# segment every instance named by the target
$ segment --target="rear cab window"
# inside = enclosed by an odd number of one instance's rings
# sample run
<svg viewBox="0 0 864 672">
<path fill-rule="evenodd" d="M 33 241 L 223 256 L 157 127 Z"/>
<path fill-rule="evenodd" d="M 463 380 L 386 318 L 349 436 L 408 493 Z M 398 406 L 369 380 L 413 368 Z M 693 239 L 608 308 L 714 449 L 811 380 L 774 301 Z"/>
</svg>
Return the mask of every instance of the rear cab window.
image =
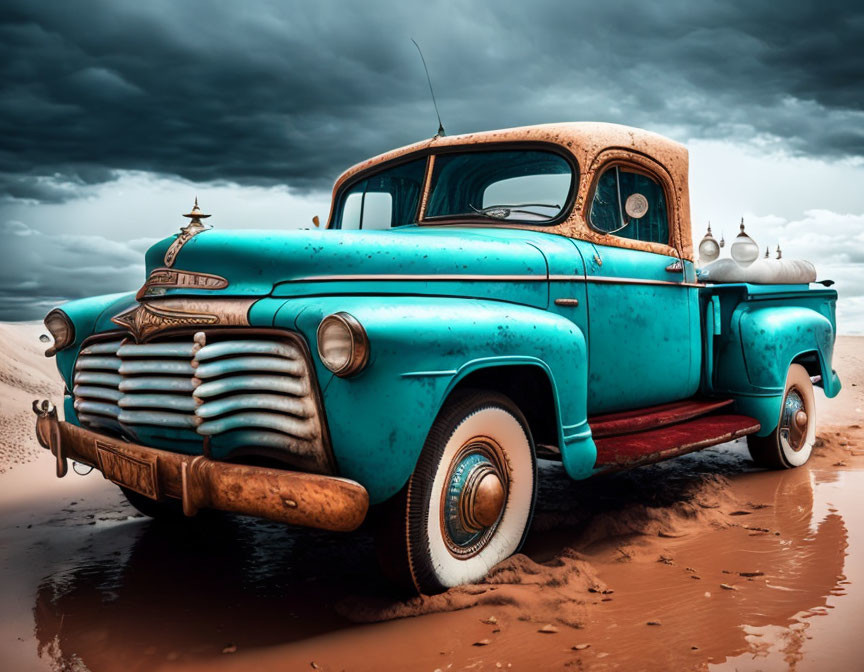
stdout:
<svg viewBox="0 0 864 672">
<path fill-rule="evenodd" d="M 599 178 L 592 201 L 589 219 L 590 225 L 597 231 L 628 239 L 669 245 L 670 235 L 666 200 L 662 185 L 654 178 L 642 172 L 616 165 L 607 169 Z"/>
</svg>

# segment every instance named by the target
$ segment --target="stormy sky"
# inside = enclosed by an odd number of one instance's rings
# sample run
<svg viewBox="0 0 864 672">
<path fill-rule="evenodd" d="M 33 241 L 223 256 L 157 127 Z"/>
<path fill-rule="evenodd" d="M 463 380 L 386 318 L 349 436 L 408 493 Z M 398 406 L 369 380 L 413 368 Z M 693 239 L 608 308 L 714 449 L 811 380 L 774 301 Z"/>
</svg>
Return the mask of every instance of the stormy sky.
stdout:
<svg viewBox="0 0 864 672">
<path fill-rule="evenodd" d="M 864 333 L 864 4 L 849 1 L 587 2 L 583 0 L 414 3 L 405 1 L 327 2 L 250 1 L 240 2 L 87 0 L 67 3 L 3 0 L 0 17 L 0 319 L 37 319 L 56 303 L 81 296 L 136 288 L 143 279 L 143 251 L 153 242 L 176 230 L 196 193 L 219 228 L 287 228 L 307 226 L 313 214 L 326 218 L 332 182 L 343 169 L 366 157 L 434 134 L 437 126 L 421 64 L 410 38 L 423 45 L 448 134 L 562 120 L 602 120 L 644 127 L 670 136 L 690 146 L 694 236 L 700 237 L 708 220 L 731 239 L 742 215 L 760 245 L 783 244 L 785 256 L 811 257 L 822 276 L 839 281 L 841 331 Z"/>
</svg>

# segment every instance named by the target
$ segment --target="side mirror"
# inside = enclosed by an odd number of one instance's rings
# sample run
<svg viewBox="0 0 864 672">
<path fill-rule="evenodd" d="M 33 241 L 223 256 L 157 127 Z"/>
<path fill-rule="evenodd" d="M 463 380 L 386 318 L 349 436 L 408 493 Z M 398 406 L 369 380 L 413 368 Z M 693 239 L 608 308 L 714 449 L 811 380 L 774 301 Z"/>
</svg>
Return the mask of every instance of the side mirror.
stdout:
<svg viewBox="0 0 864 672">
<path fill-rule="evenodd" d="M 316 214 L 312 219 L 313 225 L 317 228 L 321 227 L 320 226 L 320 220 L 319 218 Z"/>
</svg>

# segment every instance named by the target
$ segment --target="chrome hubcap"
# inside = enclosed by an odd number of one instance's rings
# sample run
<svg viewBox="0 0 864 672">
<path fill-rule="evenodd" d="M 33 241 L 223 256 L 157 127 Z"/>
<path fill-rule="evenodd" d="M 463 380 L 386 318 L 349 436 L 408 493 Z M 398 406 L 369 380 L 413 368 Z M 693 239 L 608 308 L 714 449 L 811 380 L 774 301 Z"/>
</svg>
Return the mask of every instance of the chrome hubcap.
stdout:
<svg viewBox="0 0 864 672">
<path fill-rule="evenodd" d="M 503 507 L 504 499 L 504 488 L 499 476 L 491 465 L 487 464 L 475 467 L 470 473 L 460 497 L 460 517 L 467 530 L 479 530 L 492 525 L 497 521 Z"/>
<path fill-rule="evenodd" d="M 507 497 L 508 479 L 500 457 L 500 449 L 485 440 L 475 440 L 466 444 L 457 456 L 449 472 L 446 486 L 442 494 L 442 529 L 447 546 L 451 553 L 459 557 L 471 556 L 480 551 L 491 537 L 502 514 Z"/>
<path fill-rule="evenodd" d="M 783 447 L 796 452 L 800 451 L 805 446 L 809 419 L 802 397 L 796 388 L 790 388 L 784 401 L 778 434 Z"/>
</svg>

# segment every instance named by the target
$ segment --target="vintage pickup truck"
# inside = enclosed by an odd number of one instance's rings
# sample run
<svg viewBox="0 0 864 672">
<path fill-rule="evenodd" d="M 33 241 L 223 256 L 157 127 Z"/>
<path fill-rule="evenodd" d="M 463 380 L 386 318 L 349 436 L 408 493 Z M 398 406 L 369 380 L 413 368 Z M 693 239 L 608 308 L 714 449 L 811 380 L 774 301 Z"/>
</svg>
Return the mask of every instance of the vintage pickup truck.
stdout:
<svg viewBox="0 0 864 672">
<path fill-rule="evenodd" d="M 229 231 L 206 227 L 196 201 L 189 225 L 146 252 L 147 280 L 136 294 L 117 294 L 66 303 L 46 316 L 60 373 L 67 385 L 62 422 L 50 402 L 35 403 L 38 440 L 56 456 L 58 477 L 67 473 L 67 459 L 94 467 L 119 486 L 137 509 L 154 517 L 190 516 L 207 507 L 331 530 L 351 530 L 372 517 L 390 575 L 417 591 L 431 593 L 477 579 L 520 547 L 531 521 L 538 479 L 537 458 L 559 460 L 573 480 L 652 462 L 746 436 L 753 459 L 763 467 L 790 468 L 807 462 L 815 437 L 814 383 L 832 398 L 841 387 L 832 365 L 836 291 L 813 285 L 709 284 L 698 280 L 691 238 L 686 148 L 643 130 L 608 124 L 569 122 L 425 140 L 355 165 L 336 181 L 327 230 Z"/>
</svg>

